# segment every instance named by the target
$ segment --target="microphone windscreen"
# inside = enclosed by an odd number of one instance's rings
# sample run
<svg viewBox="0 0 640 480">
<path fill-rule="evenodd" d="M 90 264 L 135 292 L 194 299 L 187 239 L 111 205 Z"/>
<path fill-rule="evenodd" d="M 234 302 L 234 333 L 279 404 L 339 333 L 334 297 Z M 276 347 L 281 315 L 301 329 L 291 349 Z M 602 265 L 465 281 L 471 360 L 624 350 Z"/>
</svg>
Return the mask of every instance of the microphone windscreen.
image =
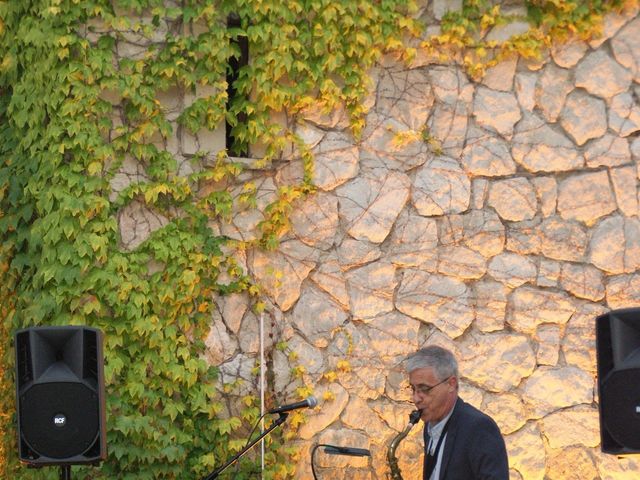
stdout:
<svg viewBox="0 0 640 480">
<path fill-rule="evenodd" d="M 318 402 L 315 396 L 310 396 L 306 399 L 310 409 L 314 407 L 317 406 Z"/>
</svg>

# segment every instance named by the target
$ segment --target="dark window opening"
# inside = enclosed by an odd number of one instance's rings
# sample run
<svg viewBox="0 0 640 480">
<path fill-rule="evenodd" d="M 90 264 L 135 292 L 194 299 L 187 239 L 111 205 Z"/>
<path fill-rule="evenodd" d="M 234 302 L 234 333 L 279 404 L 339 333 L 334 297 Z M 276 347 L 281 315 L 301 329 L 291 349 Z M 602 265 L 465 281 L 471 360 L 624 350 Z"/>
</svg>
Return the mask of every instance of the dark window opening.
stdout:
<svg viewBox="0 0 640 480">
<path fill-rule="evenodd" d="M 249 56 L 249 48 L 247 35 L 233 35 L 231 39 L 231 43 L 236 46 L 240 53 L 239 58 L 233 57 L 230 58 L 226 76 L 228 100 L 227 101 L 227 112 L 231 107 L 231 101 L 235 96 L 237 92 L 235 83 L 239 76 L 240 69 L 248 64 Z M 249 153 L 247 145 L 237 140 L 232 133 L 232 126 L 226 119 L 225 130 L 225 136 L 226 148 L 231 156 L 244 157 L 248 157 Z M 240 18 L 236 15 L 230 15 L 227 20 L 227 28 L 241 28 L 241 23 Z M 246 113 L 240 111 L 236 118 L 237 124 L 246 123 L 247 119 Z"/>
</svg>

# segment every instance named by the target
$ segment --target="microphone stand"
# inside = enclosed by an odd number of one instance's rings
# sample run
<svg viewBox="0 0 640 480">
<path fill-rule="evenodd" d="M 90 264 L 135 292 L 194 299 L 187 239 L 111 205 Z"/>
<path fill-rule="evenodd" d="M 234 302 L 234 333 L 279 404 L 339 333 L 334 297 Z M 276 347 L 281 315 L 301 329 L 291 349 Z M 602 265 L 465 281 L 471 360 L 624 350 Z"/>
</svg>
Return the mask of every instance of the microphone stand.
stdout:
<svg viewBox="0 0 640 480">
<path fill-rule="evenodd" d="M 283 413 L 279 413 L 279 418 L 275 420 L 269 428 L 263 432 L 254 440 L 248 444 L 229 461 L 202 479 L 203 480 L 212 480 L 218 478 L 219 474 L 221 473 L 240 458 L 256 444 L 272 431 L 286 421 L 289 414 L 285 412 Z"/>
<path fill-rule="evenodd" d="M 333 445 L 325 444 L 317 444 L 312 448 L 311 455 L 311 467 L 314 480 L 317 480 L 314 464 L 314 458 L 316 450 L 320 447 L 325 447 L 324 452 L 328 454 L 334 455 L 357 456 L 371 456 L 370 450 L 366 449 L 350 447 L 345 447 Z"/>
</svg>

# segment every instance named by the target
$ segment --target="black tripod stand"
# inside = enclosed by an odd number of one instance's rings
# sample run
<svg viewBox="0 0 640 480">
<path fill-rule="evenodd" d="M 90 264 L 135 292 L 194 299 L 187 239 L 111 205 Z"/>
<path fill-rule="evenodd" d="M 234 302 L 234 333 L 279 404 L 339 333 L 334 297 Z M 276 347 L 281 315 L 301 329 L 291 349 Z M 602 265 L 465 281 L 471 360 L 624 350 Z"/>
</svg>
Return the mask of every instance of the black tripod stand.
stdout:
<svg viewBox="0 0 640 480">
<path fill-rule="evenodd" d="M 279 418 L 274 421 L 270 427 L 260 434 L 257 438 L 247 445 L 229 461 L 202 479 L 203 480 L 212 480 L 218 477 L 222 472 L 245 454 L 249 450 L 256 444 L 272 431 L 284 422 L 288 418 L 288 413 L 279 413 Z"/>
<path fill-rule="evenodd" d="M 60 480 L 71 480 L 71 465 L 61 465 L 60 468 Z"/>
</svg>

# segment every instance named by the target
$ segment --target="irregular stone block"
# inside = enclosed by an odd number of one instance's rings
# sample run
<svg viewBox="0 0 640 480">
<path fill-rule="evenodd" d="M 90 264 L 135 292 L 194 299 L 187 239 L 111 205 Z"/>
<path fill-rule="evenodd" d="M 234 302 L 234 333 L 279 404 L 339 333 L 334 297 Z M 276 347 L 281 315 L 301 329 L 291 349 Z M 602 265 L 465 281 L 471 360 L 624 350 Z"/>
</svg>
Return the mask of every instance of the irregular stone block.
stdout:
<svg viewBox="0 0 640 480">
<path fill-rule="evenodd" d="M 561 263 L 556 261 L 543 258 L 541 257 L 538 272 L 537 285 L 543 287 L 554 287 L 558 285 L 561 272 Z"/>
<path fill-rule="evenodd" d="M 471 208 L 475 210 L 482 210 L 485 205 L 489 190 L 489 183 L 488 179 L 482 178 L 473 178 L 472 181 Z"/>
<path fill-rule="evenodd" d="M 625 92 L 614 97 L 611 101 L 609 112 L 609 126 L 622 137 L 626 137 L 640 130 L 640 107 L 629 92 Z"/>
<path fill-rule="evenodd" d="M 365 173 L 335 191 L 339 201 L 339 213 L 347 224 L 347 232 L 356 239 L 365 239 L 375 243 L 381 243 L 388 235 L 398 215 L 404 206 L 409 196 L 410 182 L 409 178 L 403 173 L 380 169 Z"/>
<path fill-rule="evenodd" d="M 374 108 L 379 113 L 400 121 L 410 129 L 419 130 L 424 126 L 434 102 L 434 98 L 428 73 L 425 69 L 400 69 L 396 67 L 382 69 L 378 78 L 376 103 Z"/>
<path fill-rule="evenodd" d="M 446 66 L 437 66 L 430 69 L 428 73 L 430 82 L 432 86 L 434 95 L 439 102 L 452 106 L 461 103 L 469 106 L 472 100 L 474 88 L 463 71 L 459 68 Z"/>
<path fill-rule="evenodd" d="M 525 425 L 527 418 L 524 404 L 518 395 L 510 393 L 503 393 L 501 394 L 487 394 L 482 403 L 481 410 L 493 418 L 499 426 L 500 430 L 503 435 L 508 435 L 518 430 Z"/>
<path fill-rule="evenodd" d="M 559 186 L 558 211 L 563 218 L 569 220 L 577 220 L 589 225 L 594 224 L 599 218 L 603 217 L 616 210 L 617 206 L 613 194 L 607 173 L 603 171 L 598 172 L 591 172 L 573 175 L 562 181 Z"/>
<path fill-rule="evenodd" d="M 293 211 L 290 218 L 291 224 L 295 235 L 302 241 L 308 245 L 317 247 L 326 250 L 332 246 L 337 232 L 338 224 L 338 202 L 335 196 L 321 192 L 308 197 L 303 201 L 302 205 L 298 205 Z"/>
<path fill-rule="evenodd" d="M 542 437 L 537 424 L 530 422 L 518 431 L 508 435 L 505 439 L 509 460 L 510 468 L 514 470 L 521 475 L 521 478 L 528 480 L 543 480 L 545 476 L 546 465 L 545 456 L 540 454 L 545 448 Z"/>
<path fill-rule="evenodd" d="M 594 319 L 598 316 L 607 312 L 607 307 L 589 302 L 584 302 L 577 305 L 577 310 L 566 325 L 564 335 L 562 341 L 562 351 L 567 364 L 575 366 L 584 371 L 589 372 L 593 375 L 596 371 L 596 353 L 595 336 Z"/>
<path fill-rule="evenodd" d="M 547 476 L 548 480 L 600 480 L 600 476 L 594 460 L 591 455 L 591 449 L 584 447 L 567 447 L 547 453 Z"/>
<path fill-rule="evenodd" d="M 348 307 L 349 303 L 349 298 L 346 285 L 346 281 L 340 264 L 334 256 L 331 256 L 322 260 L 317 268 L 310 274 L 310 278 L 319 288 L 327 293 L 338 303 L 344 307 Z"/>
<path fill-rule="evenodd" d="M 515 83 L 515 91 L 519 104 L 524 111 L 531 113 L 534 109 L 536 105 L 536 85 L 538 78 L 537 74 L 526 72 L 520 72 L 516 74 Z"/>
<path fill-rule="evenodd" d="M 300 288 L 303 280 L 307 278 L 309 272 L 315 268 L 318 257 L 318 251 L 309 247 L 297 240 L 283 240 L 280 245 L 278 250 L 274 252 L 268 252 L 257 249 L 253 250 L 250 260 L 251 269 L 259 283 L 263 286 L 266 293 L 271 296 L 283 311 L 290 309 L 300 296 Z"/>
<path fill-rule="evenodd" d="M 610 170 L 610 175 L 614 190 L 618 208 L 623 215 L 630 217 L 638 215 L 638 202 L 637 179 L 637 170 L 635 166 L 629 166 L 627 167 L 615 168 Z"/>
<path fill-rule="evenodd" d="M 612 309 L 636 307 L 640 305 L 640 278 L 636 275 L 621 275 L 608 278 L 606 288 L 606 297 L 607 305 Z"/>
<path fill-rule="evenodd" d="M 541 252 L 542 244 L 542 240 L 539 233 L 541 222 L 539 218 L 534 218 L 533 220 L 510 223 L 506 233 L 506 250 L 521 254 L 537 254 Z"/>
<path fill-rule="evenodd" d="M 363 140 L 360 151 L 360 164 L 362 168 L 386 168 L 391 170 L 408 171 L 425 163 L 432 155 L 430 148 L 424 137 L 424 123 L 414 129 L 408 127 L 397 119 L 376 112 L 372 112 L 367 115 L 365 128 L 362 135 Z"/>
<path fill-rule="evenodd" d="M 560 115 L 560 123 L 564 129 L 575 141 L 578 145 L 582 145 L 591 139 L 600 137 L 605 134 L 607 127 L 606 110 L 604 101 L 591 96 L 580 90 L 575 90 L 568 95 L 563 109 Z"/>
<path fill-rule="evenodd" d="M 554 177 L 536 177 L 530 180 L 534 187 L 542 215 L 548 217 L 556 213 L 557 201 L 557 183 Z"/>
<path fill-rule="evenodd" d="M 516 288 L 528 282 L 532 282 L 536 279 L 537 271 L 536 264 L 528 258 L 514 253 L 504 252 L 491 259 L 488 268 L 488 273 L 496 280 L 503 283 L 510 288 Z"/>
<path fill-rule="evenodd" d="M 345 276 L 347 280 L 347 287 L 349 294 L 351 312 L 354 318 L 371 318 L 381 314 L 389 312 L 393 310 L 393 294 L 397 281 L 395 278 L 395 267 L 391 264 L 381 260 L 350 271 Z"/>
<path fill-rule="evenodd" d="M 224 385 L 228 383 L 238 382 L 237 389 L 233 392 L 240 396 L 250 394 L 254 395 L 256 391 L 255 384 L 256 377 L 254 370 L 256 363 L 256 359 L 255 355 L 248 355 L 243 353 L 239 353 L 230 360 L 219 365 L 219 385 Z"/>
<path fill-rule="evenodd" d="M 258 239 L 261 234 L 257 226 L 266 218 L 263 213 L 268 205 L 277 200 L 277 187 L 272 177 L 256 177 L 252 174 L 248 174 L 239 178 L 239 185 L 232 188 L 231 195 L 234 201 L 231 221 L 227 222 L 221 223 L 221 233 L 235 240 L 250 241 Z M 240 201 L 241 196 L 245 193 L 242 185 L 244 181 L 253 183 L 256 189 L 255 198 L 255 206 L 249 205 L 245 202 Z"/>
<path fill-rule="evenodd" d="M 437 253 L 438 235 L 436 220 L 412 214 L 405 210 L 399 216 L 391 235 L 390 244 L 387 253 L 387 258 L 396 265 L 406 267 L 418 267 L 430 271 L 435 271 L 437 260 Z"/>
<path fill-rule="evenodd" d="M 616 12 L 612 12 L 603 18 L 602 32 L 588 42 L 592 49 L 597 49 L 605 42 L 615 36 L 618 32 L 629 20 L 628 15 Z"/>
<path fill-rule="evenodd" d="M 322 408 L 316 408 L 309 411 L 306 416 L 306 422 L 301 425 L 298 431 L 298 435 L 301 439 L 308 440 L 318 433 L 322 431 L 337 420 L 349 401 L 349 394 L 342 386 L 337 383 L 331 383 L 327 384 L 320 384 L 316 385 L 314 394 L 318 398 L 324 398 L 326 392 L 332 396 L 332 401 L 323 401 Z"/>
<path fill-rule="evenodd" d="M 165 216 L 151 209 L 145 204 L 134 200 L 123 208 L 118 213 L 118 224 L 121 242 L 122 247 L 126 250 L 132 251 L 148 239 L 151 233 L 167 225 L 170 221 Z"/>
<path fill-rule="evenodd" d="M 537 211 L 537 199 L 533 188 L 530 182 L 526 178 L 518 177 L 497 181 L 492 186 L 489 195 L 488 204 L 493 207 L 502 219 L 510 221 L 518 221 L 527 220 L 533 218 Z"/>
<path fill-rule="evenodd" d="M 575 261 L 579 262 L 583 260 L 587 250 L 588 238 L 586 229 L 578 223 L 569 221 L 564 221 L 556 217 L 550 217 L 543 220 L 538 233 L 540 239 L 539 250 L 546 257 L 557 260 Z"/>
<path fill-rule="evenodd" d="M 522 398 L 536 418 L 541 418 L 557 410 L 580 405 L 591 405 L 594 400 L 594 379 L 590 374 L 572 366 L 565 367 L 540 367 L 524 381 Z"/>
<path fill-rule="evenodd" d="M 594 301 L 598 301 L 604 298 L 605 291 L 602 272 L 596 268 L 590 265 L 568 264 L 562 266 L 560 281 L 560 285 L 563 289 L 577 297 Z"/>
<path fill-rule="evenodd" d="M 517 331 L 529 334 L 534 333 L 538 326 L 545 323 L 564 325 L 575 311 L 575 307 L 565 292 L 555 292 L 532 287 L 524 286 L 518 288 L 511 293 L 509 304 L 511 311 L 507 318 L 508 323 Z"/>
<path fill-rule="evenodd" d="M 206 349 L 205 354 L 208 362 L 212 365 L 218 365 L 230 360 L 235 354 L 238 348 L 238 343 L 236 339 L 231 336 L 223 322 L 219 313 L 214 312 L 211 328 L 205 340 Z"/>
<path fill-rule="evenodd" d="M 363 354 L 365 358 L 371 357 L 380 359 L 387 363 L 392 363 L 402 361 L 409 351 L 418 349 L 418 331 L 421 323 L 410 317 L 404 315 L 396 311 L 392 312 L 376 317 L 367 322 L 363 329 L 368 340 L 366 343 L 366 352 Z M 357 350 L 354 354 L 359 355 L 361 351 Z M 369 347 L 372 351 L 368 351 Z"/>
<path fill-rule="evenodd" d="M 476 176 L 480 175 L 489 177 L 510 175 L 516 172 L 516 165 L 513 159 L 508 145 L 505 141 L 486 132 L 480 129 L 473 129 L 468 133 L 467 144 L 463 151 L 462 164 L 466 171 L 471 175 Z"/>
<path fill-rule="evenodd" d="M 640 83 L 640 46 L 637 40 L 640 36 L 640 18 L 637 18 L 630 22 L 616 35 L 611 44 L 614 55 L 617 61 L 632 72 L 633 78 L 636 82 Z M 606 16 L 607 19 L 612 16 Z"/>
<path fill-rule="evenodd" d="M 291 320 L 297 328 L 310 343 L 317 347 L 327 347 L 331 338 L 331 332 L 342 324 L 348 317 L 345 311 L 337 304 L 332 301 L 326 294 L 312 287 L 307 287 L 302 292 L 298 301 L 292 311 Z"/>
<path fill-rule="evenodd" d="M 473 96 L 474 88 L 469 82 L 466 76 L 459 68 L 447 67 L 435 67 L 428 71 L 436 101 L 433 111 L 427 123 L 429 134 L 440 143 L 440 146 L 445 153 L 457 157 L 464 146 L 467 131 L 468 117 L 471 112 L 471 104 Z"/>
<path fill-rule="evenodd" d="M 432 6 L 434 17 L 438 20 L 442 19 L 446 13 L 451 12 L 456 12 L 462 10 L 462 0 L 433 0 Z"/>
<path fill-rule="evenodd" d="M 527 32 L 530 27 L 528 22 L 524 21 L 510 21 L 509 23 L 497 25 L 492 28 L 485 38 L 485 41 L 501 43 L 510 39 L 515 36 L 521 35 Z"/>
<path fill-rule="evenodd" d="M 345 237 L 336 251 L 338 260 L 343 271 L 369 263 L 378 259 L 383 255 L 379 245 L 361 240 L 357 240 L 350 237 Z"/>
<path fill-rule="evenodd" d="M 474 284 L 474 292 L 476 300 L 476 318 L 473 325 L 479 330 L 486 333 L 505 329 L 505 315 L 507 303 L 507 295 L 510 290 L 501 283 L 487 280 L 483 280 Z"/>
<path fill-rule="evenodd" d="M 559 326 L 554 324 L 544 324 L 539 325 L 533 338 L 537 341 L 536 360 L 538 365 L 556 366 L 558 362 L 561 332 Z"/>
<path fill-rule="evenodd" d="M 519 105 L 514 94 L 510 92 L 500 92 L 483 87 L 479 87 L 476 94 L 473 106 L 473 113 L 478 124 L 498 133 L 503 136 L 510 138 L 513 133 L 514 126 L 522 117 Z"/>
<path fill-rule="evenodd" d="M 630 71 L 622 66 L 613 59 L 603 50 L 600 49 L 588 54 L 580 63 L 575 70 L 575 85 L 586 89 L 589 93 L 606 99 L 628 90 L 632 80 L 632 76 Z"/>
<path fill-rule="evenodd" d="M 384 390 L 387 372 L 383 365 L 375 366 L 368 365 L 356 366 L 352 366 L 351 370 L 347 372 L 343 372 L 339 375 L 338 380 L 348 391 L 360 398 L 367 399 L 377 399 L 383 394 Z M 358 343 L 355 348 L 366 348 L 363 343 Z"/>
<path fill-rule="evenodd" d="M 602 220 L 595 228 L 591 236 L 589 247 L 589 261 L 598 268 L 610 274 L 631 273 L 640 268 L 640 223 L 637 218 L 627 218 L 616 216 Z"/>
<path fill-rule="evenodd" d="M 574 170 L 580 168 L 584 162 L 583 158 L 576 148 L 572 141 L 543 122 L 535 116 L 528 116 L 516 126 L 516 132 L 512 141 L 512 154 L 515 161 L 531 172 L 556 172 Z"/>
<path fill-rule="evenodd" d="M 474 319 L 473 302 L 469 289 L 462 281 L 452 278 L 439 275 L 434 275 L 418 270 L 405 270 L 396 295 L 396 308 L 405 314 L 431 324 L 452 338 L 456 338 L 464 332 Z"/>
<path fill-rule="evenodd" d="M 437 268 L 438 272 L 449 276 L 464 279 L 477 279 L 482 277 L 486 271 L 486 259 L 480 254 L 469 248 L 462 246 L 447 246 L 439 248 L 438 266 Z"/>
<path fill-rule="evenodd" d="M 545 119 L 549 122 L 555 122 L 557 119 L 564 105 L 567 96 L 574 88 L 571 71 L 563 68 L 559 68 L 551 63 L 544 68 L 537 81 L 535 91 L 535 98 L 536 104 L 540 109 Z"/>
<path fill-rule="evenodd" d="M 632 142 L 630 148 L 631 153 L 633 160 L 634 158 L 637 162 L 640 158 L 640 137 L 636 137 Z"/>
<path fill-rule="evenodd" d="M 577 38 L 573 38 L 566 42 L 556 42 L 551 48 L 551 55 L 555 63 L 559 66 L 565 68 L 570 68 L 575 66 L 583 57 L 589 47 L 585 42 Z"/>
<path fill-rule="evenodd" d="M 379 415 L 369 407 L 367 402 L 363 399 L 354 396 L 349 399 L 349 402 L 340 417 L 340 418 L 344 425 L 353 429 L 360 429 L 363 425 L 367 425 L 370 430 L 379 432 L 383 432 L 388 429 L 387 425 L 383 422 Z M 341 445 L 345 444 L 337 444 Z"/>
<path fill-rule="evenodd" d="M 480 253 L 486 258 L 490 258 L 503 251 L 505 243 L 505 228 L 497 214 L 491 211 L 481 210 L 472 210 L 471 212 L 459 215 L 451 215 L 443 218 L 439 224 L 440 238 L 441 245 L 445 246 L 462 244 Z"/>
<path fill-rule="evenodd" d="M 590 143 L 584 153 L 587 166 L 591 168 L 595 168 L 601 166 L 606 166 L 610 167 L 621 166 L 627 164 L 631 161 L 631 154 L 628 140 L 611 134 L 607 134 L 601 138 Z"/>
<path fill-rule="evenodd" d="M 317 146 L 313 150 L 314 157 L 313 168 L 313 180 L 315 185 L 319 188 L 326 191 L 332 190 L 338 186 L 357 176 L 359 169 L 359 153 L 357 148 L 353 143 L 353 139 L 345 133 L 339 132 L 329 132 Z"/>
<path fill-rule="evenodd" d="M 598 469 L 600 474 L 600 478 L 606 478 L 608 477 L 617 480 L 635 480 L 635 479 L 640 468 L 640 460 L 633 456 L 623 457 L 601 453 L 597 454 Z"/>
<path fill-rule="evenodd" d="M 527 337 L 523 335 L 504 333 L 493 333 L 489 334 L 466 336 L 460 343 L 460 354 L 459 359 L 461 376 L 491 392 L 500 392 L 507 391 L 519 385 L 523 378 L 528 377 L 535 369 L 535 356 Z M 497 376 L 496 372 L 501 372 Z"/>
<path fill-rule="evenodd" d="M 502 61 L 496 65 L 487 69 L 481 81 L 484 85 L 493 90 L 508 92 L 512 90 L 517 63 L 517 58 L 513 57 Z"/>
<path fill-rule="evenodd" d="M 462 212 L 468 208 L 470 199 L 470 181 L 456 160 L 448 157 L 436 157 L 420 168 L 416 174 L 413 184 L 412 197 L 412 203 L 420 215 L 431 216 Z"/>
</svg>

